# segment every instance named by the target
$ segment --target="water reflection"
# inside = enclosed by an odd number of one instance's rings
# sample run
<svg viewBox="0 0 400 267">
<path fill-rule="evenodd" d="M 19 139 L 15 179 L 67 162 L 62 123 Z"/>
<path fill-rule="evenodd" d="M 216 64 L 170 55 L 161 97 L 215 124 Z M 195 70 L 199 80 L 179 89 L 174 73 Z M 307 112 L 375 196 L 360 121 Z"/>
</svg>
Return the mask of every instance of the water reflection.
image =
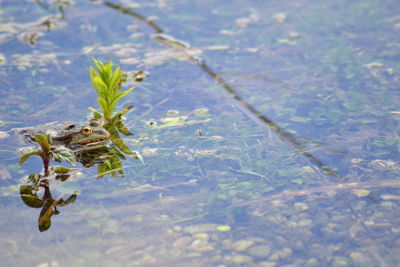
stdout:
<svg viewBox="0 0 400 267">
<path fill-rule="evenodd" d="M 32 208 L 41 208 L 38 220 L 38 227 L 40 232 L 43 232 L 49 229 L 51 225 L 51 219 L 53 215 L 59 215 L 60 211 L 56 207 L 63 207 L 68 205 L 74 203 L 77 198 L 77 193 L 72 193 L 69 197 L 65 199 L 61 197 L 54 199 L 51 193 L 50 185 L 47 179 L 38 174 L 31 174 L 28 178 L 28 184 L 22 185 L 20 187 L 20 196 L 24 204 Z M 39 197 L 38 195 L 42 188 L 44 191 L 43 196 Z"/>
</svg>

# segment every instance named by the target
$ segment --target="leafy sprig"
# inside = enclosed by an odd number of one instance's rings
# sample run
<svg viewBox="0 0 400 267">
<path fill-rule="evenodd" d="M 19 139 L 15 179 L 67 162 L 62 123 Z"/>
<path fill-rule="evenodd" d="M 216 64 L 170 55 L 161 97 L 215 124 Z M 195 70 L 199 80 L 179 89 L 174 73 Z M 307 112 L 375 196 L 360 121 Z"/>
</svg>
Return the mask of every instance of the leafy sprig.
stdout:
<svg viewBox="0 0 400 267">
<path fill-rule="evenodd" d="M 34 136 L 34 141 L 39 144 L 38 149 L 33 151 L 28 152 L 22 155 L 19 160 L 19 164 L 23 164 L 26 160 L 32 156 L 37 156 L 41 158 L 44 166 L 44 176 L 47 177 L 50 175 L 49 168 L 49 164 L 52 159 L 58 162 L 66 161 L 73 165 L 76 163 L 76 159 L 74 153 L 66 147 L 56 147 L 52 148 L 52 140 L 50 136 L 43 134 L 38 134 Z"/>
<path fill-rule="evenodd" d="M 112 60 L 105 64 L 101 61 L 94 59 L 93 60 L 96 66 L 97 72 L 94 67 L 90 67 L 90 80 L 98 95 L 97 100 L 102 111 L 106 124 L 110 122 L 116 106 L 119 100 L 126 95 L 131 92 L 134 88 L 130 88 L 124 91 L 120 91 L 122 82 L 124 77 L 124 73 L 120 69 L 118 66 L 114 71 Z"/>
</svg>

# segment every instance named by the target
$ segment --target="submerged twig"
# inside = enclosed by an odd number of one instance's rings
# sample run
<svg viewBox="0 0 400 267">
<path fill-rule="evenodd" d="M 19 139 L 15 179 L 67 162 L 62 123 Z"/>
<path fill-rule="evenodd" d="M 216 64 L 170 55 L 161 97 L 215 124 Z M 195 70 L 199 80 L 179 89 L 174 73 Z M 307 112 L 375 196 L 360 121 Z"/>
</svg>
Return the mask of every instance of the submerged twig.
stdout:
<svg viewBox="0 0 400 267">
<path fill-rule="evenodd" d="M 126 14 L 134 17 L 144 22 L 150 26 L 151 27 L 158 33 L 162 33 L 163 32 L 162 28 L 158 26 L 155 22 L 150 20 L 138 13 L 128 9 L 122 7 L 122 6 L 114 4 L 110 2 L 106 1 L 104 1 L 103 4 L 116 10 L 124 14 Z"/>
</svg>

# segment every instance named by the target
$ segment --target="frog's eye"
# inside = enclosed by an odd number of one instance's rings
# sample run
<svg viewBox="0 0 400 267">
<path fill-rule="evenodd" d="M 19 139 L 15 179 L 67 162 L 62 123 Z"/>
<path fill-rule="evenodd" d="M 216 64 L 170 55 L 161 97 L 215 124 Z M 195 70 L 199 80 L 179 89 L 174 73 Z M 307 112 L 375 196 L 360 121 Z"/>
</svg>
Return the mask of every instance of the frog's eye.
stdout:
<svg viewBox="0 0 400 267">
<path fill-rule="evenodd" d="M 85 135 L 89 135 L 92 134 L 92 128 L 87 126 L 83 127 L 82 126 L 81 133 Z"/>
</svg>

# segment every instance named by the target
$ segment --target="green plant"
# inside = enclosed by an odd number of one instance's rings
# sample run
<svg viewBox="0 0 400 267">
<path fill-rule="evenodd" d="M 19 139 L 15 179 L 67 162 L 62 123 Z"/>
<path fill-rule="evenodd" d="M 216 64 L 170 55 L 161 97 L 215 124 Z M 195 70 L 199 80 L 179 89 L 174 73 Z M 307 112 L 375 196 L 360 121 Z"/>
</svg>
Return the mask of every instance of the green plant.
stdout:
<svg viewBox="0 0 400 267">
<path fill-rule="evenodd" d="M 19 160 L 19 164 L 23 164 L 29 157 L 34 155 L 41 158 L 44 166 L 44 176 L 46 177 L 50 175 L 49 168 L 49 164 L 52 159 L 59 162 L 65 161 L 64 160 L 73 165 L 76 163 L 76 158 L 72 151 L 65 147 L 61 146 L 52 148 L 52 141 L 50 136 L 43 134 L 38 134 L 34 136 L 34 141 L 39 144 L 40 149 L 32 151 L 26 153 L 21 156 Z"/>
<path fill-rule="evenodd" d="M 113 68 L 113 64 L 111 60 L 106 64 L 93 58 L 97 71 L 92 67 L 90 67 L 90 76 L 91 82 L 95 89 L 98 95 L 97 100 L 102 111 L 104 119 L 106 124 L 110 123 L 115 108 L 118 102 L 121 98 L 125 96 L 134 89 L 133 87 L 128 89 L 124 91 L 120 91 L 122 82 L 124 78 L 124 74 L 118 66 L 114 71 Z M 99 114 L 95 115 L 97 118 Z"/>
</svg>

